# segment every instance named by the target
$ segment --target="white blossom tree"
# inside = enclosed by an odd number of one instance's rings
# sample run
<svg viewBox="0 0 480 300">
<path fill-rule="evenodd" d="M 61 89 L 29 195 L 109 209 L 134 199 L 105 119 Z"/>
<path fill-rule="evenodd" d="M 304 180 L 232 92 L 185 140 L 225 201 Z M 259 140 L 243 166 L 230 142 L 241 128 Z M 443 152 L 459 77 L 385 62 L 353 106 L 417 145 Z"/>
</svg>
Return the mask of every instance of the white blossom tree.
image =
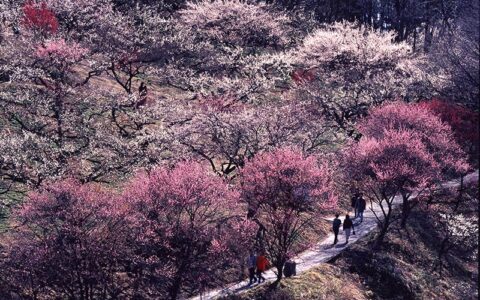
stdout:
<svg viewBox="0 0 480 300">
<path fill-rule="evenodd" d="M 261 96 L 274 88 L 277 82 L 287 79 L 290 71 L 289 59 L 283 51 L 290 46 L 292 42 L 290 20 L 286 15 L 275 11 L 267 5 L 251 3 L 236 0 L 226 1 L 204 1 L 187 3 L 186 7 L 178 12 L 176 27 L 176 36 L 178 48 L 173 61 L 166 69 L 160 69 L 158 76 L 163 77 L 167 83 L 192 93 L 191 97 L 229 94 L 242 101 L 251 100 Z"/>
<path fill-rule="evenodd" d="M 349 135 L 354 135 L 353 125 L 359 116 L 365 115 L 369 107 L 390 99 L 404 98 L 409 99 L 419 96 L 418 84 L 422 78 L 418 63 L 421 58 L 414 56 L 409 46 L 405 43 L 394 43 L 394 32 L 383 32 L 351 23 L 335 23 L 318 29 L 306 37 L 301 45 L 293 51 L 294 61 L 301 69 L 310 71 L 308 79 L 298 82 L 293 90 L 298 99 L 316 103 L 327 119 L 332 121 Z"/>
<path fill-rule="evenodd" d="M 146 72 L 151 47 L 163 45 L 153 43 L 157 19 L 145 17 L 150 23 L 134 24 L 143 15 L 131 16 L 121 15 L 113 9 L 109 1 L 62 1 L 50 0 L 43 2 L 27 2 L 23 5 L 1 2 L 10 14 L 2 24 L 2 41 L 0 45 L 0 73 L 5 78 L 0 85 L 0 117 L 1 121 L 0 134 L 0 166 L 2 182 L 1 187 L 7 189 L 14 183 L 37 187 L 46 179 L 74 176 L 84 181 L 113 179 L 115 175 L 129 173 L 133 168 L 161 160 L 164 141 L 161 128 L 159 102 L 152 101 L 140 79 Z M 136 51 L 145 45 L 149 45 L 145 51 Z"/>
</svg>

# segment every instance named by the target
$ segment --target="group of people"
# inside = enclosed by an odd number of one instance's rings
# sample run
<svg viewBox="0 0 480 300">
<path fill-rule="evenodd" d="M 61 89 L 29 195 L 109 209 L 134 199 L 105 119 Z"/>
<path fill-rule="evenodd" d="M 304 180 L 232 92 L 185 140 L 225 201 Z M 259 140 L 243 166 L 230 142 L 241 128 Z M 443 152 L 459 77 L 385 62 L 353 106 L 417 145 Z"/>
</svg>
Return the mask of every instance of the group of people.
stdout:
<svg viewBox="0 0 480 300">
<path fill-rule="evenodd" d="M 269 265 L 270 264 L 263 251 L 257 256 L 255 252 L 251 251 L 247 260 L 247 266 L 249 273 L 249 285 L 251 285 L 256 282 L 261 283 L 265 281 L 263 274 Z"/>
<path fill-rule="evenodd" d="M 352 197 L 351 201 L 351 205 L 354 210 L 355 217 L 360 219 L 359 223 L 363 223 L 363 214 L 366 208 L 366 202 L 364 198 L 362 193 L 355 193 Z M 345 235 L 346 239 L 345 243 L 348 243 L 351 232 L 353 231 L 353 234 L 355 234 L 355 230 L 353 222 L 348 213 L 347 213 L 344 220 L 343 224 L 343 228 Z M 339 218 L 339 214 L 336 214 L 333 223 L 334 241 L 334 245 L 338 243 L 338 236 L 340 228 L 342 224 L 341 220 Z"/>
<path fill-rule="evenodd" d="M 254 251 L 250 251 L 249 256 L 247 260 L 247 266 L 249 274 L 249 285 L 256 283 L 261 283 L 265 281 L 263 274 L 267 268 L 270 264 L 263 250 L 258 256 Z M 366 202 L 363 197 L 362 193 L 355 193 L 352 197 L 351 201 L 351 205 L 354 210 L 355 218 L 359 218 L 359 223 L 363 223 L 363 214 L 366 208 Z M 355 234 L 355 229 L 354 224 L 348 213 L 347 213 L 343 222 L 343 230 L 345 234 L 346 239 L 346 243 L 348 243 L 351 233 Z M 334 240 L 334 244 L 338 244 L 338 236 L 341 225 L 342 227 L 342 222 L 339 218 L 339 214 L 336 214 L 333 223 Z"/>
<path fill-rule="evenodd" d="M 355 214 L 354 218 L 360 217 L 360 223 L 364 222 L 363 221 L 363 214 L 366 208 L 366 202 L 364 198 L 362 193 L 356 193 L 352 196 L 351 201 L 351 205 L 354 210 L 354 214 Z"/>
</svg>

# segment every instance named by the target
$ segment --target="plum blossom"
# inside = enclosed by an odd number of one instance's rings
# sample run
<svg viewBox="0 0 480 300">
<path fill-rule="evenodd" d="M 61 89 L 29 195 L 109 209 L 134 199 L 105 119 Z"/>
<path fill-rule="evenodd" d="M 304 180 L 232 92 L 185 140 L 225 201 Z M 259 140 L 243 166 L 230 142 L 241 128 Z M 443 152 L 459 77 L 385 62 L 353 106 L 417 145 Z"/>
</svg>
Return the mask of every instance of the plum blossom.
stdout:
<svg viewBox="0 0 480 300">
<path fill-rule="evenodd" d="M 79 61 L 84 55 L 88 53 L 88 49 L 84 48 L 75 42 L 67 43 L 63 38 L 58 40 L 52 40 L 45 42 L 45 44 L 38 47 L 36 53 L 37 57 L 44 59 L 51 58 L 55 60 L 63 60 L 71 62 Z"/>
<path fill-rule="evenodd" d="M 258 154 L 252 159 L 246 162 L 245 166 L 240 173 L 240 187 L 243 201 L 248 204 L 249 216 L 260 225 L 262 235 L 261 240 L 261 246 L 265 247 L 272 261 L 278 272 L 277 278 L 281 280 L 283 267 L 287 259 L 287 254 L 292 251 L 292 247 L 297 246 L 302 243 L 302 238 L 306 228 L 317 222 L 320 215 L 336 207 L 337 200 L 333 178 L 333 171 L 326 162 L 319 163 L 315 156 L 306 156 L 299 150 L 288 148 L 280 148 Z"/>
<path fill-rule="evenodd" d="M 235 262 L 236 254 L 246 251 L 243 247 L 249 247 L 255 232 L 254 225 L 242 216 L 242 205 L 238 200 L 239 194 L 230 187 L 221 177 L 206 171 L 204 165 L 193 162 L 182 162 L 171 168 L 161 167 L 152 170 L 149 174 L 139 173 L 131 182 L 126 185 L 123 197 L 130 205 L 135 220 L 133 229 L 138 256 L 137 260 L 139 269 L 144 264 L 150 264 L 147 260 L 153 257 L 159 262 L 142 271 L 148 273 L 149 281 L 140 282 L 141 286 L 159 297 L 167 294 L 175 300 L 187 286 L 189 290 L 195 291 L 223 278 L 214 272 L 217 266 L 225 267 Z M 163 265 L 168 265 L 172 276 L 164 274 Z M 243 237 L 243 241 L 238 241 L 237 237 Z"/>
</svg>

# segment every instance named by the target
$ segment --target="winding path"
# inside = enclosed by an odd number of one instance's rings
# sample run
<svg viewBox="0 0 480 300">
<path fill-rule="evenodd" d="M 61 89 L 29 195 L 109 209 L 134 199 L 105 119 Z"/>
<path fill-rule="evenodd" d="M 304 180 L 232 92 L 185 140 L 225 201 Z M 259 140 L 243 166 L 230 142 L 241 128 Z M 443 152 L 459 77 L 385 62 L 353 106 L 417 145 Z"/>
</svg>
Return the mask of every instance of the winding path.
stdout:
<svg viewBox="0 0 480 300">
<path fill-rule="evenodd" d="M 302 273 L 320 264 L 328 261 L 342 252 L 347 247 L 366 235 L 374 229 L 377 225 L 377 221 L 374 212 L 380 217 L 382 214 L 380 207 L 373 203 L 364 213 L 364 219 L 362 223 L 358 224 L 359 220 L 354 220 L 355 230 L 356 234 L 350 236 L 348 244 L 345 244 L 345 237 L 342 230 L 339 235 L 339 243 L 333 247 L 334 235 L 330 234 L 324 239 L 312 248 L 301 253 L 294 258 L 297 263 L 297 275 Z M 248 286 L 248 279 L 225 287 L 203 293 L 188 299 L 195 300 L 214 299 L 223 296 L 240 293 L 257 285 Z M 276 274 L 272 268 L 263 274 L 267 282 L 273 282 L 276 278 Z M 477 180 L 479 175 L 478 170 L 464 177 L 465 182 Z M 442 184 L 443 187 L 453 187 L 460 184 L 458 179 Z M 396 196 L 393 204 L 396 206 L 401 203 L 401 196 Z M 333 217 L 326 219 L 333 220 Z M 343 217 L 341 217 L 342 221 L 343 224 Z"/>
</svg>

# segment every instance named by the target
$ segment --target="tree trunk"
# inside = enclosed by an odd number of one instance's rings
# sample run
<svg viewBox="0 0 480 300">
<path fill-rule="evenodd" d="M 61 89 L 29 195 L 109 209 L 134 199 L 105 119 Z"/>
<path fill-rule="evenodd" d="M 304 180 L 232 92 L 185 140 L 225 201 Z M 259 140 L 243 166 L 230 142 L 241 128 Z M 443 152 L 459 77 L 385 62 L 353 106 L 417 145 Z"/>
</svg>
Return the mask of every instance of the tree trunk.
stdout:
<svg viewBox="0 0 480 300">
<path fill-rule="evenodd" d="M 181 284 L 181 279 L 178 275 L 176 279 L 173 283 L 169 290 L 169 296 L 171 300 L 176 300 L 178 297 L 180 292 Z"/>
<path fill-rule="evenodd" d="M 183 276 L 187 267 L 186 259 L 183 259 L 183 261 L 180 266 L 174 277 L 174 279 L 171 286 L 170 286 L 168 290 L 169 298 L 172 300 L 176 300 L 180 294 L 181 289 L 183 282 L 182 283 Z"/>
<path fill-rule="evenodd" d="M 374 244 L 374 249 L 378 249 L 383 242 L 387 232 L 390 225 L 391 214 L 392 210 L 392 203 L 388 200 L 390 199 L 386 199 L 387 208 L 388 210 L 386 214 L 384 215 L 384 219 L 381 223 L 381 227 L 380 232 L 377 237 Z"/>
<path fill-rule="evenodd" d="M 280 262 L 276 265 L 277 273 L 278 271 L 277 276 L 277 281 L 280 281 L 282 279 L 283 275 L 283 271 L 284 263 Z"/>
<path fill-rule="evenodd" d="M 387 221 L 385 219 L 383 224 L 381 228 L 380 232 L 377 237 L 374 244 L 374 249 L 378 249 L 383 242 L 389 226 L 388 222 L 384 222 Z"/>
<path fill-rule="evenodd" d="M 401 223 L 401 227 L 403 230 L 406 226 L 407 220 L 411 210 L 410 204 L 408 200 L 408 196 L 404 193 L 402 193 L 402 214 Z"/>
<path fill-rule="evenodd" d="M 424 32 L 424 52 L 428 52 L 430 48 L 433 38 L 433 25 L 431 24 L 429 19 L 427 19 L 425 23 Z"/>
<path fill-rule="evenodd" d="M 439 249 L 438 252 L 437 258 L 438 260 L 435 266 L 434 270 L 438 270 L 440 274 L 442 273 L 443 265 L 443 257 L 445 253 L 445 249 L 449 239 L 448 235 L 447 237 L 443 239 Z"/>
<path fill-rule="evenodd" d="M 416 50 L 417 34 L 417 29 L 415 26 L 413 33 L 413 51 L 415 54 Z"/>
</svg>

